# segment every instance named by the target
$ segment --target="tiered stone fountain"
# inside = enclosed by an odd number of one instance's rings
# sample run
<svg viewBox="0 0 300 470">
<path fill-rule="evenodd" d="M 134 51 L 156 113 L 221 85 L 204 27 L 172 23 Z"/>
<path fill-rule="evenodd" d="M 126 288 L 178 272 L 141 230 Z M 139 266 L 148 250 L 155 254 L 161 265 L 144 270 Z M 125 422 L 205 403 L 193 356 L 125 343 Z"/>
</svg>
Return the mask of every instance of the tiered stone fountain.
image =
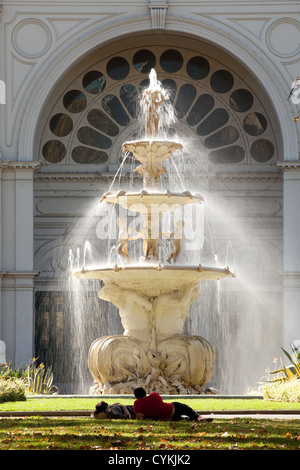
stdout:
<svg viewBox="0 0 300 470">
<path fill-rule="evenodd" d="M 164 91 L 157 86 L 156 72 L 152 71 L 150 75 L 150 87 L 144 92 L 143 99 L 146 109 L 146 139 L 127 142 L 123 143 L 123 150 L 131 152 L 141 164 L 134 170 L 143 176 L 143 188 L 138 192 L 131 192 L 105 193 L 99 203 L 118 204 L 124 209 L 140 213 L 143 220 L 142 230 L 130 232 L 125 219 L 118 220 L 119 230 L 118 252 L 125 261 L 118 265 L 87 269 L 83 267 L 82 271 L 73 273 L 78 278 L 103 280 L 104 285 L 99 293 L 99 298 L 112 303 L 118 308 L 124 329 L 123 335 L 105 336 L 94 341 L 90 348 L 88 360 L 89 369 L 95 381 L 92 393 L 105 394 L 132 393 L 135 386 L 143 386 L 149 391 L 154 390 L 163 394 L 183 394 L 200 393 L 213 374 L 214 362 L 214 349 L 207 340 L 199 336 L 188 336 L 183 333 L 184 324 L 190 305 L 199 297 L 199 281 L 210 279 L 216 280 L 233 275 L 227 267 L 223 269 L 214 267 L 177 265 L 184 233 L 184 220 L 179 220 L 172 233 L 161 233 L 161 224 L 162 214 L 173 211 L 187 204 L 202 204 L 203 197 L 186 192 L 178 193 L 160 190 L 160 178 L 167 171 L 162 164 L 164 160 L 171 158 L 174 152 L 182 149 L 182 143 L 158 139 L 159 108 L 164 99 Z M 128 250 L 128 244 L 135 239 L 143 239 L 143 256 L 138 263 L 131 262 Z M 159 251 L 162 236 L 173 244 L 167 260 L 162 260 Z"/>
</svg>

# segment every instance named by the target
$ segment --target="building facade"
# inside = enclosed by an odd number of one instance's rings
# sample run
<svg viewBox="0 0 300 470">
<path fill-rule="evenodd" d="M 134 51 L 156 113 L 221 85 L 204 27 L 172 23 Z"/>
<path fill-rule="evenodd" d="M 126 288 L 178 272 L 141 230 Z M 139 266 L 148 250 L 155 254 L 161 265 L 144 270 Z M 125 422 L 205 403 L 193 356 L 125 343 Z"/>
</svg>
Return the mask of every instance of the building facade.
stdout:
<svg viewBox="0 0 300 470">
<path fill-rule="evenodd" d="M 295 118 L 299 112 L 298 99 L 288 99 L 292 84 L 300 73 L 300 24 L 299 1 L 159 1 L 154 0 L 110 1 L 3 0 L 1 4 L 0 21 L 0 195 L 0 273 L 0 339 L 5 342 L 6 361 L 18 366 L 37 355 L 50 363 L 65 355 L 66 341 L 72 322 L 66 312 L 70 309 L 70 285 L 66 275 L 71 250 L 83 250 L 86 234 L 82 234 L 92 202 L 111 186 L 122 160 L 121 144 L 139 135 L 141 125 L 137 110 L 138 97 L 151 69 L 155 67 L 159 80 L 169 89 L 176 116 L 174 131 L 188 143 L 188 152 L 197 168 L 186 165 L 183 171 L 187 180 L 203 195 L 207 205 L 206 256 L 209 252 L 222 264 L 232 263 L 237 275 L 235 281 L 218 286 L 216 321 L 210 325 L 195 313 L 187 328 L 196 323 L 217 345 L 218 350 L 229 344 L 231 353 L 220 353 L 223 361 L 230 362 L 245 353 L 255 369 L 245 386 L 260 378 L 257 364 L 266 369 L 281 346 L 288 348 L 291 342 L 299 338 L 300 274 L 300 213 L 299 125 Z M 108 334 L 111 327 L 108 313 L 100 322 L 97 334 Z M 88 303 L 93 295 L 90 288 L 85 295 Z M 85 318 L 85 330 L 93 316 Z M 126 170 L 122 176 L 124 181 L 130 178 Z M 91 243 L 98 249 L 96 237 Z M 204 298 L 210 295 L 204 288 Z"/>
</svg>

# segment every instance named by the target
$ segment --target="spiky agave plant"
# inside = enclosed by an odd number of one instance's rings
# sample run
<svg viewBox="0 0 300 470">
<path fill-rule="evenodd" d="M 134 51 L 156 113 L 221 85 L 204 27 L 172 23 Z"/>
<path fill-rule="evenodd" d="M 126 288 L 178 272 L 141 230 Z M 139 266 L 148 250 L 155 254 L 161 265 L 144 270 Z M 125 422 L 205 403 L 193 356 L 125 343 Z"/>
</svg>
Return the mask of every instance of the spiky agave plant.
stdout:
<svg viewBox="0 0 300 470">
<path fill-rule="evenodd" d="M 274 378 L 273 382 L 277 381 L 288 380 L 300 379 L 300 340 L 296 340 L 291 344 L 292 354 L 289 354 L 285 349 L 281 348 L 284 353 L 291 363 L 290 365 L 285 365 L 281 357 L 281 368 L 270 373 L 274 374 L 283 373 L 284 375 L 280 377 Z"/>
</svg>

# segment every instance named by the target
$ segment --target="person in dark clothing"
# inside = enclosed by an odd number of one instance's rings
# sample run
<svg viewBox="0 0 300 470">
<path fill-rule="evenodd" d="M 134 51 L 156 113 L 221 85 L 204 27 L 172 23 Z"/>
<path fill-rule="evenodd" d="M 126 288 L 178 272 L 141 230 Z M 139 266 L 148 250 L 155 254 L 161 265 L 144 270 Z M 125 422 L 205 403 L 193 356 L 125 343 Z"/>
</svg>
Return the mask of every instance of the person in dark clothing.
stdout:
<svg viewBox="0 0 300 470">
<path fill-rule="evenodd" d="M 119 403 L 115 403 L 109 406 L 105 401 L 100 401 L 95 407 L 95 409 L 91 415 L 91 417 L 99 419 L 134 419 L 135 417 L 134 409 L 133 405 L 123 405 Z"/>
<path fill-rule="evenodd" d="M 148 396 L 142 387 L 138 387 L 133 391 L 136 398 L 134 405 L 134 410 L 136 415 L 136 419 L 155 419 L 169 421 L 169 420 L 176 421 L 181 420 L 185 415 L 189 420 L 200 421 L 213 421 L 213 419 L 200 416 L 197 412 L 187 405 L 179 402 L 165 403 L 157 392 L 151 392 Z"/>
</svg>

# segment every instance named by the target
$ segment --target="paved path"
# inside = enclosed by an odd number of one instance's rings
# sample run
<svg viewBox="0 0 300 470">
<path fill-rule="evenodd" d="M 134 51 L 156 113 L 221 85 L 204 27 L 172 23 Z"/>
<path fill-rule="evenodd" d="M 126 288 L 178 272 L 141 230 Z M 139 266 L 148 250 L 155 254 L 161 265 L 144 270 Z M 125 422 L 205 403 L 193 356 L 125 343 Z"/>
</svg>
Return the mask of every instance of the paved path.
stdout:
<svg viewBox="0 0 300 470">
<path fill-rule="evenodd" d="M 253 413 L 249 412 L 241 413 L 240 412 L 222 413 L 216 412 L 209 415 L 211 417 L 215 419 L 230 419 L 241 418 L 262 419 L 296 419 L 300 420 L 300 413 L 296 412 L 285 412 L 281 413 L 275 412 L 267 413 L 264 411 L 260 411 L 262 412 L 257 412 Z M 203 417 L 205 415 L 202 413 Z"/>
<path fill-rule="evenodd" d="M 208 416 L 217 419 L 229 419 L 244 418 L 269 419 L 300 419 L 300 410 L 293 411 L 295 410 L 269 411 L 264 410 L 260 411 L 222 411 L 208 412 L 200 411 L 199 413 L 203 416 Z M 46 416 L 51 417 L 87 417 L 91 415 L 91 411 L 82 410 L 84 411 L 4 411 L 0 412 L 0 418 L 3 417 Z"/>
</svg>

